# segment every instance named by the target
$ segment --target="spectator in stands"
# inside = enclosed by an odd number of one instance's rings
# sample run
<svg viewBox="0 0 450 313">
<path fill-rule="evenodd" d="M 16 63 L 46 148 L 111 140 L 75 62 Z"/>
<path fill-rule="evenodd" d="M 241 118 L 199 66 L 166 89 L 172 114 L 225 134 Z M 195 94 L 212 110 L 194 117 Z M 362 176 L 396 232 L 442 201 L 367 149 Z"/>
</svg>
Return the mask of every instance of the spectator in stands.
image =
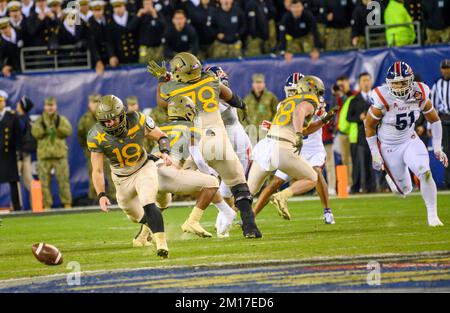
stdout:
<svg viewBox="0 0 450 313">
<path fill-rule="evenodd" d="M 441 76 L 433 85 L 431 91 L 431 98 L 434 106 L 438 112 L 442 123 L 443 133 L 442 143 L 443 145 L 443 152 L 450 156 L 450 59 L 446 59 L 441 62 L 440 66 Z M 450 189 L 450 167 L 445 168 L 445 175 L 444 179 L 445 187 Z"/>
<path fill-rule="evenodd" d="M 90 153 L 87 147 L 87 141 L 86 139 L 89 132 L 94 125 L 97 121 L 95 115 L 95 111 L 98 103 L 101 99 L 101 95 L 97 94 L 89 95 L 88 102 L 88 111 L 83 114 L 79 121 L 77 129 L 77 135 L 80 145 L 83 149 L 85 156 L 87 160 L 87 166 L 89 181 L 88 197 L 92 203 L 97 203 L 97 195 L 94 188 L 92 180 L 92 166 L 90 160 Z M 107 179 L 107 192 L 108 198 L 114 200 L 116 199 L 115 192 L 115 187 L 112 181 L 110 168 L 109 164 L 109 160 L 105 159 L 104 166 L 104 172 Z"/>
<path fill-rule="evenodd" d="M 165 28 L 165 19 L 161 14 L 157 12 L 153 5 L 153 0 L 144 0 L 142 8 L 138 10 L 137 16 L 139 20 L 138 33 L 139 55 L 139 63 L 147 63 L 151 59 L 158 61 L 158 62 L 162 60 L 164 56 L 163 51 L 162 40 Z"/>
<path fill-rule="evenodd" d="M 78 13 L 75 9 L 71 8 L 66 8 L 63 12 L 62 19 L 58 22 L 57 39 L 59 45 L 75 45 L 76 49 L 86 48 L 85 27 L 82 25 L 76 25 L 76 14 Z"/>
<path fill-rule="evenodd" d="M 26 27 L 26 19 L 23 15 L 21 11 L 21 8 L 22 4 L 18 1 L 12 1 L 8 3 L 8 12 L 10 19 L 10 23 L 13 28 L 17 31 L 21 32 L 24 45 L 26 47 L 29 43 L 28 35 L 28 31 Z"/>
<path fill-rule="evenodd" d="M 211 0 L 201 0 L 198 6 L 191 2 L 187 3 L 187 11 L 193 27 L 195 28 L 198 35 L 199 43 L 199 56 L 201 59 L 205 59 L 209 58 L 213 55 L 212 46 L 217 36 L 217 30 L 214 18 L 213 19 L 215 8 L 215 6 L 211 4 Z"/>
<path fill-rule="evenodd" d="M 368 24 L 366 19 L 371 11 L 367 6 L 372 0 L 362 0 L 361 3 L 358 3 L 353 12 L 352 18 L 354 22 L 352 26 L 352 31 L 351 35 L 352 39 L 352 46 L 359 49 L 366 49 L 365 42 L 365 28 Z"/>
<path fill-rule="evenodd" d="M 252 76 L 252 89 L 248 95 L 243 99 L 247 106 L 247 119 L 248 119 L 245 123 L 250 124 L 254 126 L 258 129 L 258 134 L 261 127 L 261 125 L 264 120 L 272 121 L 272 119 L 276 112 L 277 105 L 279 101 L 277 97 L 271 91 L 267 90 L 265 82 L 265 75 L 257 73 Z"/>
<path fill-rule="evenodd" d="M 245 2 L 245 14 L 247 21 L 247 30 L 248 36 L 246 54 L 248 56 L 255 56 L 267 53 L 277 48 L 271 44 L 276 43 L 276 30 L 274 20 L 276 13 L 272 1 L 268 0 L 250 0 Z"/>
<path fill-rule="evenodd" d="M 350 144 L 349 135 L 349 128 L 341 126 L 342 120 L 345 125 L 347 114 L 347 112 L 343 110 L 347 102 L 347 108 L 353 94 L 350 87 L 349 77 L 342 75 L 336 79 L 336 82 L 332 89 L 332 96 L 333 94 L 332 103 L 332 107 L 336 106 L 340 107 L 338 114 L 337 138 L 341 155 L 341 163 L 347 166 L 348 182 L 349 189 L 353 185 L 352 177 L 352 164 Z"/>
<path fill-rule="evenodd" d="M 33 0 L 21 0 L 22 6 L 21 11 L 23 15 L 27 18 L 29 17 L 33 9 L 35 4 Z"/>
<path fill-rule="evenodd" d="M 31 193 L 32 172 L 32 168 L 31 155 L 36 152 L 37 144 L 36 139 L 32 136 L 31 132 L 32 126 L 32 122 L 29 116 L 29 112 L 31 111 L 34 106 L 33 102 L 28 98 L 24 96 L 20 100 L 17 104 L 16 108 L 20 131 L 21 137 L 21 150 L 19 156 L 18 168 L 23 180 L 25 188 Z"/>
<path fill-rule="evenodd" d="M 90 9 L 90 0 L 77 0 L 77 4 L 79 5 L 79 15 L 80 21 L 83 25 L 84 27 L 88 22 L 89 20 L 93 15 L 92 11 Z"/>
<path fill-rule="evenodd" d="M 319 32 L 320 41 L 323 45 L 325 43 L 326 23 L 325 4 L 325 0 L 304 0 L 303 2 L 306 10 L 310 11 L 313 15 L 315 19 L 317 27 L 318 32 Z"/>
<path fill-rule="evenodd" d="M 47 3 L 47 4 L 50 8 L 50 10 L 53 14 L 53 19 L 59 19 L 62 17 L 63 13 L 63 7 L 62 9 L 63 0 L 48 0 Z"/>
<path fill-rule="evenodd" d="M 1 162 L 0 171 L 0 183 L 9 183 L 12 206 L 14 211 L 21 210 L 21 206 L 18 185 L 19 179 L 16 154 L 20 149 L 20 130 L 18 121 L 15 112 L 6 109 L 6 102 L 8 99 L 8 95 L 4 90 L 0 90 L 0 158 Z"/>
<path fill-rule="evenodd" d="M 356 150 L 354 154 L 356 158 L 352 158 L 353 164 L 353 183 L 352 190 L 355 192 L 371 192 L 375 191 L 374 178 L 374 174 L 372 168 L 372 160 L 370 150 L 365 135 L 365 130 L 364 121 L 371 104 L 370 94 L 373 84 L 372 78 L 370 74 L 366 72 L 359 74 L 358 85 L 359 83 L 359 92 L 350 102 L 347 117 L 347 121 L 351 123 L 356 123 L 357 127 L 357 132 L 355 148 Z"/>
<path fill-rule="evenodd" d="M 426 35 L 427 37 L 426 44 L 448 43 L 450 40 L 450 0 L 428 0 L 426 1 L 422 1 L 424 19 L 426 30 Z"/>
<path fill-rule="evenodd" d="M 314 18 L 310 12 L 304 9 L 303 3 L 299 0 L 293 0 L 289 12 L 286 13 L 280 21 L 279 30 L 281 46 L 280 50 L 286 53 L 284 53 L 286 61 L 291 61 L 294 53 L 310 53 L 311 58 L 316 59 L 319 57 L 319 49 L 321 46 L 320 38 Z"/>
<path fill-rule="evenodd" d="M 3 17 L 7 16 L 7 0 L 0 0 L 0 18 Z"/>
<path fill-rule="evenodd" d="M 101 0 L 91 1 L 90 5 L 93 13 L 93 16 L 89 19 L 87 33 L 87 40 L 88 48 L 90 52 L 92 60 L 92 64 L 94 65 L 97 74 L 103 74 L 105 64 L 109 64 L 110 57 L 108 54 L 108 50 L 107 48 L 108 44 L 107 39 L 109 36 L 105 35 L 109 31 L 106 25 L 106 21 L 104 13 L 105 2 Z"/>
<path fill-rule="evenodd" d="M 108 49 L 109 49 L 108 53 L 110 57 L 109 61 L 110 67 L 115 67 L 120 64 L 133 63 L 137 63 L 138 59 L 138 51 L 137 40 L 135 38 L 138 24 L 138 20 L 136 16 L 131 16 L 128 12 L 125 5 L 127 0 L 111 0 L 110 2 L 113 7 L 113 12 L 112 19 L 107 23 Z"/>
<path fill-rule="evenodd" d="M 407 24 L 409 25 L 401 26 L 387 27 L 386 32 L 386 38 L 389 46 L 401 46 L 413 44 L 416 38 L 414 27 L 412 23 L 412 19 L 408 12 L 404 6 L 404 0 L 390 0 L 388 4 L 384 13 L 384 20 L 386 25 L 397 24 Z"/>
<path fill-rule="evenodd" d="M 242 38 L 246 32 L 246 22 L 244 14 L 237 6 L 233 6 L 233 0 L 220 0 L 220 7 L 215 12 L 214 19 L 217 26 L 217 39 L 213 45 L 213 58 L 236 58 L 241 56 L 242 42 Z"/>
<path fill-rule="evenodd" d="M 35 46 L 48 46 L 50 42 L 56 34 L 57 22 L 56 18 L 54 14 L 47 6 L 46 0 L 36 0 L 35 5 L 35 9 L 31 11 L 29 18 L 27 20 L 27 28 L 30 38 L 31 38 L 30 45 Z"/>
<path fill-rule="evenodd" d="M 0 46 L 0 63 L 2 70 L 2 74 L 7 77 L 11 76 L 12 72 L 17 72 L 21 70 L 20 53 L 20 49 L 23 45 L 22 35 L 22 31 L 18 30 L 16 31 L 10 24 L 8 17 L 0 18 L 0 31 L 1 35 Z"/>
<path fill-rule="evenodd" d="M 37 149 L 38 169 L 38 173 L 42 184 L 43 200 L 44 209 L 47 210 L 51 208 L 53 204 L 53 199 L 50 188 L 52 173 L 54 170 L 59 189 L 59 195 L 62 203 L 65 208 L 70 208 L 72 199 L 69 181 L 68 149 L 66 139 L 72 132 L 72 126 L 66 117 L 58 114 L 56 100 L 53 96 L 45 99 L 43 114 L 35 121 L 32 127 L 32 135 L 37 139 L 38 145 Z"/>
<path fill-rule="evenodd" d="M 351 48 L 351 24 L 354 5 L 352 0 L 329 0 L 325 2 L 325 10 L 327 23 L 326 24 L 326 33 L 325 50 L 343 50 Z"/>
<path fill-rule="evenodd" d="M 197 54 L 199 50 L 197 33 L 193 27 L 187 23 L 186 13 L 182 10 L 177 10 L 174 14 L 172 20 L 172 25 L 168 26 L 165 32 L 162 40 L 164 48 L 164 54 L 165 58 L 170 59 L 177 53 L 182 52 L 189 52 L 195 55 Z"/>
<path fill-rule="evenodd" d="M 157 12 L 163 16 L 167 25 L 170 24 L 171 19 L 175 11 L 176 7 L 175 1 L 173 0 L 153 0 L 153 4 Z"/>
</svg>

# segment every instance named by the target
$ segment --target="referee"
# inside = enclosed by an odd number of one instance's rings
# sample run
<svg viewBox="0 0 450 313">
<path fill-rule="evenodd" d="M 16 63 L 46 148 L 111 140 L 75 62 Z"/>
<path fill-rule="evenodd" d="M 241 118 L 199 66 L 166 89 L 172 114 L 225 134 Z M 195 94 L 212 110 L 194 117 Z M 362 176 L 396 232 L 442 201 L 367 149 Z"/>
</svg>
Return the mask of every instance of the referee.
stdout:
<svg viewBox="0 0 450 313">
<path fill-rule="evenodd" d="M 445 59 L 440 63 L 441 77 L 433 84 L 431 92 L 432 101 L 435 107 L 439 114 L 440 118 L 442 122 L 443 130 L 443 136 L 442 140 L 443 144 L 443 151 L 448 155 L 450 155 L 450 59 Z M 445 169 L 444 186 L 450 189 L 450 167 Z"/>
</svg>

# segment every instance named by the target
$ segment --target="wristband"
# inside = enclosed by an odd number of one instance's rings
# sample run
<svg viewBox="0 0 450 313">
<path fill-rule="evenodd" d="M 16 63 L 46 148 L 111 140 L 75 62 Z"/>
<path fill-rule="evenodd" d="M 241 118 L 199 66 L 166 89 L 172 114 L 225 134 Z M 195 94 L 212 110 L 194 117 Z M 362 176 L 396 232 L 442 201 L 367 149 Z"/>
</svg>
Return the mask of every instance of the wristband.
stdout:
<svg viewBox="0 0 450 313">
<path fill-rule="evenodd" d="M 97 196 L 98 201 L 101 201 L 99 200 L 103 197 L 106 197 L 106 193 L 104 192 L 100 192 Z"/>
</svg>

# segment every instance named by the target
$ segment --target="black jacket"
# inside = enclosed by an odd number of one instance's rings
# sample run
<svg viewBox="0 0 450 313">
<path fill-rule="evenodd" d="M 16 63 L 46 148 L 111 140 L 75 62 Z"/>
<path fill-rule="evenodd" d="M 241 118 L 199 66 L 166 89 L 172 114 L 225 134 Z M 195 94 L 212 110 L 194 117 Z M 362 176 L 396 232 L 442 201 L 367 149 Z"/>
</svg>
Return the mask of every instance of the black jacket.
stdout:
<svg viewBox="0 0 450 313">
<path fill-rule="evenodd" d="M 234 6 L 230 11 L 226 12 L 220 8 L 216 10 L 214 16 L 215 22 L 217 26 L 217 32 L 225 35 L 223 39 L 218 41 L 220 41 L 226 44 L 231 44 L 235 43 L 239 40 L 242 40 L 246 32 L 246 19 L 243 12 L 236 6 Z"/>
<path fill-rule="evenodd" d="M 326 0 L 305 0 L 304 3 L 304 7 L 312 13 L 317 23 L 326 24 L 325 4 Z"/>
<path fill-rule="evenodd" d="M 76 25 L 75 28 L 75 32 L 74 36 L 71 32 L 68 31 L 64 25 L 63 21 L 60 21 L 58 27 L 57 32 L 57 36 L 58 44 L 61 45 L 73 45 L 86 46 L 85 41 L 86 43 L 85 34 L 85 27 L 82 23 L 82 25 Z"/>
<path fill-rule="evenodd" d="M 357 144 L 362 145 L 367 145 L 365 134 L 364 122 L 360 118 L 361 113 L 365 112 L 367 115 L 367 112 L 370 107 L 370 103 L 365 100 L 361 93 L 357 94 L 350 102 L 347 116 L 347 122 L 356 122 L 358 125 L 358 133 Z"/>
<path fill-rule="evenodd" d="M 47 17 L 42 20 L 39 19 L 37 14 L 33 10 L 30 15 L 26 22 L 28 33 L 30 37 L 30 46 L 48 46 L 51 41 L 56 38 L 56 32 L 59 20 L 56 18 L 52 20 L 48 17 Z"/>
<path fill-rule="evenodd" d="M 149 14 L 145 14 L 139 18 L 138 29 L 138 40 L 139 46 L 142 45 L 149 47 L 156 47 L 161 45 L 162 40 L 166 25 L 165 24 L 165 20 L 162 15 L 158 15 L 155 19 Z"/>
<path fill-rule="evenodd" d="M 171 59 L 176 53 L 189 51 L 194 55 L 198 53 L 199 46 L 198 43 L 198 38 L 195 30 L 191 25 L 187 24 L 179 33 L 173 25 L 167 28 L 163 38 L 164 50 L 164 54 L 166 58 Z"/>
<path fill-rule="evenodd" d="M 93 16 L 88 20 L 87 31 L 87 43 L 91 56 L 94 67 L 96 63 L 100 60 L 105 64 L 109 64 L 109 58 L 112 56 L 108 54 L 107 45 L 108 44 L 107 39 L 109 36 L 107 35 L 108 29 L 106 26 L 106 18 L 103 24 L 98 23 Z"/>
<path fill-rule="evenodd" d="M 21 71 L 20 50 L 23 46 L 22 31 L 18 30 L 15 30 L 16 34 L 16 44 L 6 40 L 0 36 L 0 68 L 3 68 L 3 66 L 8 65 L 12 67 L 13 71 Z"/>
<path fill-rule="evenodd" d="M 136 36 L 138 21 L 136 17 L 129 15 L 128 20 L 126 26 L 122 26 L 116 23 L 112 17 L 107 24 L 108 32 L 107 30 L 108 42 L 108 54 L 112 56 L 116 56 L 121 64 L 128 63 L 136 63 L 138 60 L 138 48 Z"/>
<path fill-rule="evenodd" d="M 0 122 L 0 158 L 1 162 L 0 171 L 0 183 L 9 182 L 14 182 L 19 181 L 19 178 L 17 164 L 17 157 L 16 153 L 20 148 L 20 130 L 17 118 L 15 112 L 11 112 L 7 111 Z"/>
<path fill-rule="evenodd" d="M 254 38 L 260 38 L 267 41 L 269 34 L 269 25 L 268 23 L 270 19 L 274 19 L 276 15 L 275 8 L 270 0 L 250 0 L 246 2 L 245 7 L 245 11 L 247 22 L 247 31 L 248 35 Z"/>
<path fill-rule="evenodd" d="M 217 36 L 217 25 L 215 24 L 214 15 L 216 8 L 210 5 L 206 9 L 202 6 L 195 6 L 191 1 L 187 5 L 188 14 L 191 21 L 191 25 L 195 28 L 198 36 L 200 45 L 207 45 L 212 44 L 215 40 Z"/>
<path fill-rule="evenodd" d="M 314 44 L 316 48 L 321 48 L 322 44 L 320 41 L 320 37 L 317 29 L 317 25 L 311 13 L 307 10 L 305 10 L 300 18 L 296 19 L 293 16 L 291 12 L 287 12 L 282 19 L 279 26 L 279 31 L 281 50 L 286 50 L 286 35 L 290 35 L 294 38 L 298 38 L 304 36 L 308 34 L 312 34 L 314 38 Z"/>
<path fill-rule="evenodd" d="M 425 27 L 430 29 L 437 30 L 442 30 L 450 26 L 450 0 L 423 0 L 422 3 L 423 12 Z"/>
<path fill-rule="evenodd" d="M 328 27 L 341 29 L 351 26 L 352 14 L 354 7 L 353 0 L 325 0 L 325 14 L 333 13 L 333 21 L 327 21 L 326 24 Z"/>
</svg>

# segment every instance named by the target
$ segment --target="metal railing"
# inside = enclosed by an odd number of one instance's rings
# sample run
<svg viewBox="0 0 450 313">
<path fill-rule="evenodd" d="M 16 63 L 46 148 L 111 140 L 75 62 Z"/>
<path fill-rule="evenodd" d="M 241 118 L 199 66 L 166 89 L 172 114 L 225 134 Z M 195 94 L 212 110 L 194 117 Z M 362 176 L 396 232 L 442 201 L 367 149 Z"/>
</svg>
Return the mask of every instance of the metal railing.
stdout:
<svg viewBox="0 0 450 313">
<path fill-rule="evenodd" d="M 64 45 L 54 49 L 50 49 L 44 46 L 22 48 L 20 53 L 21 63 L 21 69 L 23 73 L 29 73 L 47 71 L 78 70 L 87 69 L 91 69 L 91 57 L 89 51 L 85 49 L 81 49 L 74 45 Z"/>
<path fill-rule="evenodd" d="M 383 24 L 382 25 L 366 26 L 365 29 L 365 43 L 367 49 L 383 47 L 387 47 L 388 45 L 386 35 L 386 31 L 388 28 L 399 27 L 407 27 L 411 25 L 415 26 L 413 27 L 416 34 L 416 38 L 415 42 L 410 45 L 422 45 L 422 33 L 420 21 L 416 21 L 411 23 L 395 24 L 391 24 L 387 25 Z"/>
</svg>

